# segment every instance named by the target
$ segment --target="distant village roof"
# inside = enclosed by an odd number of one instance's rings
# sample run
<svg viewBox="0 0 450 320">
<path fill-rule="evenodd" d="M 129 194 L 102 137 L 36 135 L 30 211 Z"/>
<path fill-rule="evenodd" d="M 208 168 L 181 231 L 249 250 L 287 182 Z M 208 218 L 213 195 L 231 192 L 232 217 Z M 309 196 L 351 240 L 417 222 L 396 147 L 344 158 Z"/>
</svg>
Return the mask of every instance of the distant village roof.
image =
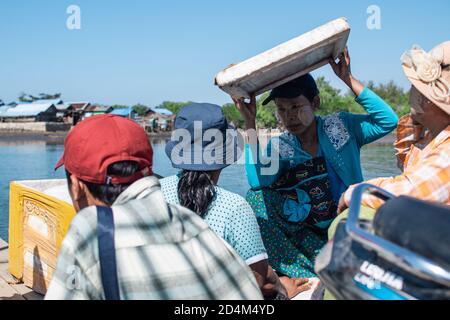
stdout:
<svg viewBox="0 0 450 320">
<path fill-rule="evenodd" d="M 13 101 L 7 104 L 7 105 L 11 107 L 15 107 L 17 105 L 22 104 L 26 104 L 26 102 L 21 102 Z"/>
<path fill-rule="evenodd" d="M 60 105 L 55 105 L 56 109 L 59 111 L 65 111 L 73 108 L 69 105 L 65 104 L 58 104 Z"/>
<path fill-rule="evenodd" d="M 40 104 L 30 103 L 27 103 L 23 104 L 19 104 L 17 105 L 13 108 L 9 108 L 5 111 L 1 113 L 0 114 L 1 117 L 32 117 L 36 116 L 41 113 L 47 111 L 51 108 L 55 108 L 56 107 L 52 104 Z"/>
<path fill-rule="evenodd" d="M 152 108 L 150 109 L 156 113 L 163 114 L 161 115 L 169 116 L 173 115 L 173 113 L 167 109 L 163 108 Z"/>
<path fill-rule="evenodd" d="M 88 102 L 66 102 L 65 105 L 71 106 L 73 110 L 83 110 L 89 106 L 91 104 Z"/>
<path fill-rule="evenodd" d="M 84 111 L 89 112 L 107 112 L 111 110 L 112 110 L 112 108 L 107 106 L 93 105 L 88 105 L 84 110 Z"/>
<path fill-rule="evenodd" d="M 7 111 L 10 107 L 11 106 L 4 105 L 2 106 L 0 106 L 0 117 L 2 113 Z"/>
<path fill-rule="evenodd" d="M 129 114 L 135 112 L 131 109 L 133 108 L 116 108 L 110 112 L 110 114 L 117 115 L 125 117 L 129 117 L 127 116 L 131 115 Z"/>
</svg>

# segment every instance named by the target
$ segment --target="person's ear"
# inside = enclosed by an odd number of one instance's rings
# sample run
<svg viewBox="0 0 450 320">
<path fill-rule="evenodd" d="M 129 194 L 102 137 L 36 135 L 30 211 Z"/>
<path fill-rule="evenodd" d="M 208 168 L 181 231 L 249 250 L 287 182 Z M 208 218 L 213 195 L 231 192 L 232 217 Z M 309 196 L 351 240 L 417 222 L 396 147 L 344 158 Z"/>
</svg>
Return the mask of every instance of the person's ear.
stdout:
<svg viewBox="0 0 450 320">
<path fill-rule="evenodd" d="M 82 182 L 82 181 L 78 179 L 74 174 L 70 175 L 71 185 L 72 186 L 70 186 L 73 199 L 73 200 L 78 201 L 81 199 L 85 198 L 85 186 Z"/>
<path fill-rule="evenodd" d="M 274 114 L 277 121 L 278 126 L 282 128 L 284 128 L 284 124 L 282 119 L 277 109 Z"/>
<path fill-rule="evenodd" d="M 89 199 L 91 196 L 87 187 L 84 182 L 79 179 L 74 175 L 71 175 L 70 178 L 71 182 L 70 187 L 70 196 L 71 196 L 74 207 L 77 212 L 88 206 L 89 206 Z"/>
<path fill-rule="evenodd" d="M 319 95 L 318 95 L 314 97 L 312 102 L 312 106 L 314 111 L 318 110 L 320 106 L 320 99 Z"/>
</svg>

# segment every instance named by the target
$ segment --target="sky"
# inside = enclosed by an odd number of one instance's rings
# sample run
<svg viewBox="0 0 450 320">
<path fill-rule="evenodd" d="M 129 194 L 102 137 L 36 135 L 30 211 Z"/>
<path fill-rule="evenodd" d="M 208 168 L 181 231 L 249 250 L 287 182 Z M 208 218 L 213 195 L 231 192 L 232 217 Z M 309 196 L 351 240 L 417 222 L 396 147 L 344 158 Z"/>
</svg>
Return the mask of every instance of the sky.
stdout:
<svg viewBox="0 0 450 320">
<path fill-rule="evenodd" d="M 427 50 L 450 38 L 450 0 L 419 1 L 415 0 L 351 0 L 342 1 L 320 0 L 273 1 L 155 0 L 148 1 L 98 0 L 1 0 L 0 8 L 0 96 L 6 103 L 17 99 L 20 92 L 36 94 L 61 92 L 63 101 L 88 101 L 94 103 L 131 105 L 139 103 L 154 107 L 165 100 L 207 102 L 221 104 L 231 102 L 230 97 L 213 84 L 215 75 L 230 64 L 242 61 L 334 19 L 345 16 L 352 28 L 348 43 L 353 75 L 363 81 L 385 82 L 393 80 L 404 88 L 410 87 L 400 68 L 400 55 L 415 43 Z M 66 9 L 71 5 L 77 5 L 81 11 L 81 29 L 69 30 L 65 24 L 70 16 Z M 366 24 L 370 14 L 366 11 L 371 4 L 380 7 L 381 29 L 370 30 Z M 325 76 L 335 87 L 346 89 L 327 65 L 313 72 L 314 76 Z"/>
</svg>

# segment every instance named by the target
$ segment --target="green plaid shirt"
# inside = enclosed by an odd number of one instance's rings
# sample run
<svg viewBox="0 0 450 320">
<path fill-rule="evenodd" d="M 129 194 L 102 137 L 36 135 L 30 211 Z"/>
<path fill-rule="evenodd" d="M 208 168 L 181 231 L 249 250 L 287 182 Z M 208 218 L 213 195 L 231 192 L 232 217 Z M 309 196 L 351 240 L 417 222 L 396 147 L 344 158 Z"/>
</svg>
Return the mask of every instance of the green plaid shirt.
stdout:
<svg viewBox="0 0 450 320">
<path fill-rule="evenodd" d="M 139 180 L 126 189 L 117 199 L 112 207 L 115 223 L 115 240 L 117 267 L 121 299 L 263 299 L 251 270 L 232 248 L 217 236 L 200 217 L 189 210 L 177 205 L 168 205 L 164 199 L 158 180 L 154 177 L 148 177 Z M 97 237 L 97 216 L 95 207 L 89 207 L 80 211 L 73 220 L 61 248 L 56 269 L 46 295 L 45 299 L 104 299 L 104 292 L 101 281 Z M 172 219 L 169 213 L 169 206 L 172 213 Z"/>
</svg>

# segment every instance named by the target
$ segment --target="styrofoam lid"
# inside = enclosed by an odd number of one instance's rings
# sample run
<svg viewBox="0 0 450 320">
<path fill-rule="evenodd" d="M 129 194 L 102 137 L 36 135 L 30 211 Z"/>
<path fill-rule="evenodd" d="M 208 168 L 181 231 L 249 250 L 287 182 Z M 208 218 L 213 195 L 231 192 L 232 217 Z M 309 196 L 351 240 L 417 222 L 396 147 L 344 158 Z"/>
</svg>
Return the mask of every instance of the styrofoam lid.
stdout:
<svg viewBox="0 0 450 320">
<path fill-rule="evenodd" d="M 259 94 L 289 81 L 303 74 L 307 73 L 328 63 L 329 58 L 336 58 L 344 49 L 349 36 L 350 28 L 346 18 L 339 18 L 323 25 L 313 30 L 244 61 L 227 68 L 218 73 L 215 79 L 215 84 L 219 86 L 224 91 L 235 97 L 243 97 L 248 98 L 252 93 Z"/>
</svg>

